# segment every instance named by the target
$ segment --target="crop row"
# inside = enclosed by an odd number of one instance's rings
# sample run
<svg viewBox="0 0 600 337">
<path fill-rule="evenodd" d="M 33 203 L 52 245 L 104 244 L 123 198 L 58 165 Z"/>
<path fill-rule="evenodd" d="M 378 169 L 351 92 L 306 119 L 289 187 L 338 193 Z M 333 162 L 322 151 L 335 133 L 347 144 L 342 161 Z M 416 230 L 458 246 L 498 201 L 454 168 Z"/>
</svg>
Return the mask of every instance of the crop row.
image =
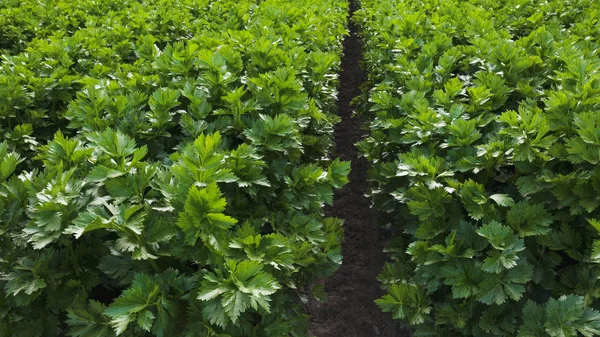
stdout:
<svg viewBox="0 0 600 337">
<path fill-rule="evenodd" d="M 307 319 L 301 303 L 324 294 L 316 281 L 332 274 L 340 264 L 341 219 L 323 217 L 322 206 L 332 203 L 333 189 L 345 185 L 350 163 L 330 159 L 337 80 L 348 5 L 343 0 L 188 1 L 25 1 L 0 4 L 1 65 L 0 69 L 0 289 L 0 336 L 51 336 L 102 337 L 115 336 L 304 336 Z"/>
<path fill-rule="evenodd" d="M 364 42 L 364 63 L 369 75 L 368 90 L 361 103 L 368 118 L 370 135 L 358 144 L 362 154 L 374 164 L 369 174 L 373 204 L 383 213 L 396 236 L 388 250 L 392 259 L 379 277 L 388 294 L 377 301 L 381 308 L 414 328 L 416 336 L 595 336 L 600 334 L 600 221 L 600 166 L 600 79 L 599 10 L 595 1 L 452 0 L 386 1 L 361 0 L 362 8 L 356 15 Z"/>
</svg>

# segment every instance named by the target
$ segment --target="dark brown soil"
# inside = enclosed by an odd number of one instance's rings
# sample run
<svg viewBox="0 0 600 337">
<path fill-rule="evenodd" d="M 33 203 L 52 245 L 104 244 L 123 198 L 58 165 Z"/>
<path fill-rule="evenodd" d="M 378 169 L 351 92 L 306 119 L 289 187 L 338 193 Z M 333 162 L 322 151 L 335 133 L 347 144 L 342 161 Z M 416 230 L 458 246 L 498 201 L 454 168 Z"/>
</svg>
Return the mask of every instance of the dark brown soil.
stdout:
<svg viewBox="0 0 600 337">
<path fill-rule="evenodd" d="M 369 165 L 364 159 L 359 158 L 355 143 L 361 139 L 365 133 L 360 119 L 353 117 L 352 99 L 360 95 L 360 88 L 364 75 L 360 68 L 360 42 L 354 25 L 350 23 L 350 34 L 344 42 L 344 55 L 341 66 L 339 97 L 339 111 L 342 121 L 335 129 L 336 148 L 335 155 L 343 160 L 351 161 L 352 167 L 349 185 L 336 193 L 333 206 L 326 211 L 327 215 L 345 219 L 345 239 L 342 252 L 343 264 L 337 273 L 324 284 L 329 297 L 326 303 L 309 305 L 309 311 L 312 316 L 310 333 L 316 337 L 402 337 L 409 336 L 408 332 L 391 319 L 391 314 L 382 312 L 373 301 L 383 295 L 376 277 L 382 269 L 386 257 L 383 251 L 385 240 L 378 225 L 375 212 L 370 209 L 370 202 L 364 195 L 368 187 L 365 175 Z M 351 2 L 350 17 L 355 9 Z"/>
</svg>

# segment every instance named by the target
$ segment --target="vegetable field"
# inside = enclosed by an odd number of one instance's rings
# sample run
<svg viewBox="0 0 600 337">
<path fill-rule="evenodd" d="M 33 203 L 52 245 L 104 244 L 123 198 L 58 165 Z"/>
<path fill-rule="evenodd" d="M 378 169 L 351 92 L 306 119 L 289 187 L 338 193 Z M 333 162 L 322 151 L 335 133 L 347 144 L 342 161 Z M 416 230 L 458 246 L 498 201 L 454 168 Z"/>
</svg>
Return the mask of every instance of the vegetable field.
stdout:
<svg viewBox="0 0 600 337">
<path fill-rule="evenodd" d="M 0 151 L 1 261 L 0 336 L 42 336 L 301 336 L 308 320 L 301 303 L 311 296 L 323 297 L 323 289 L 315 281 L 331 275 L 340 264 L 341 219 L 324 217 L 321 206 L 332 203 L 333 190 L 346 184 L 350 164 L 330 157 L 333 124 L 339 120 L 335 113 L 337 77 L 346 25 L 347 4 L 341 1 L 306 1 L 299 5 L 290 1 L 46 1 L 43 9 L 38 1 L 3 2 L 0 12 L 3 55 L 0 65 L 1 128 Z"/>
<path fill-rule="evenodd" d="M 600 335 L 600 4 L 597 0 L 267 0 L 5 0 L 0 3 L 0 337 L 180 337 L 359 337 L 450 336 L 587 337 Z"/>
<path fill-rule="evenodd" d="M 599 3 L 595 1 L 364 1 L 356 20 L 361 24 L 365 50 L 364 57 L 370 85 L 363 101 L 371 134 L 358 144 L 363 155 L 374 164 L 369 176 L 373 188 L 369 193 L 377 209 L 386 214 L 397 235 L 387 249 L 392 259 L 378 278 L 388 291 L 377 303 L 385 311 L 413 326 L 416 336 L 592 336 L 600 335 L 600 265 L 599 185 L 600 115 Z"/>
</svg>

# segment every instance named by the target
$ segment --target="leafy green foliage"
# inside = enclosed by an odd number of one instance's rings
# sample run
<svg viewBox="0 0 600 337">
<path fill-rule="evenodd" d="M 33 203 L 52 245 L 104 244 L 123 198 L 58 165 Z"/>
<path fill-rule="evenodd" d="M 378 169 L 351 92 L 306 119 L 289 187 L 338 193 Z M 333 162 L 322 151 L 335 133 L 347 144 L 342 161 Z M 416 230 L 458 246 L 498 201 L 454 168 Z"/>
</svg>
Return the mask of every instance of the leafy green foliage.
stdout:
<svg viewBox="0 0 600 337">
<path fill-rule="evenodd" d="M 204 301 L 208 301 L 203 312 L 204 317 L 215 324 L 225 327 L 230 321 L 235 324 L 241 314 L 250 308 L 270 312 L 269 296 L 275 293 L 281 287 L 272 276 L 262 271 L 263 268 L 259 262 L 251 261 L 244 261 L 237 263 L 231 260 L 226 262 L 226 275 L 209 273 L 205 275 L 199 292 L 198 299 Z"/>
<path fill-rule="evenodd" d="M 598 287 L 600 249 L 599 200 L 598 140 L 600 65 L 598 61 L 598 12 L 590 0 L 567 1 L 481 0 L 381 1 L 363 0 L 354 20 L 360 25 L 364 44 L 364 62 L 368 75 L 367 89 L 360 100 L 360 110 L 368 116 L 370 135 L 357 144 L 363 156 L 373 164 L 368 177 L 372 185 L 370 195 L 375 207 L 383 212 L 399 236 L 388 249 L 393 260 L 379 276 L 388 294 L 376 302 L 383 310 L 413 326 L 417 336 L 597 336 L 599 296 Z"/>
<path fill-rule="evenodd" d="M 104 316 L 105 306 L 99 302 L 91 300 L 87 309 L 73 309 L 69 310 L 67 323 L 72 327 L 68 335 L 75 337 L 85 336 L 104 337 L 110 337 L 115 335 L 109 324 L 109 317 Z"/>
<path fill-rule="evenodd" d="M 393 284 L 389 290 L 389 293 L 382 298 L 376 301 L 383 311 L 388 312 L 392 312 L 393 318 L 398 319 L 405 319 L 412 324 L 421 324 L 425 319 L 426 315 L 430 313 L 431 309 L 427 303 L 424 289 L 414 285 L 402 284 Z"/>
<path fill-rule="evenodd" d="M 333 141 L 332 127 L 338 120 L 335 110 L 342 41 L 346 31 L 347 2 L 338 0 L 296 2 L 288 0 L 238 2 L 229 0 L 87 1 L 6 1 L 0 2 L 0 199 L 0 337 L 229 336 L 259 337 L 306 336 L 308 318 L 301 303 L 325 297 L 317 281 L 331 275 L 341 264 L 342 220 L 324 217 L 323 206 L 332 203 L 333 190 L 348 183 L 349 163 L 330 157 Z"/>
<path fill-rule="evenodd" d="M 209 246 L 217 252 L 222 251 L 226 242 L 226 236 L 230 228 L 237 223 L 237 220 L 222 213 L 226 205 L 226 199 L 222 198 L 218 187 L 216 183 L 212 183 L 205 188 L 200 190 L 194 186 L 190 189 L 187 199 L 184 212 L 179 219 L 178 225 L 183 231 L 186 237 L 186 243 L 190 245 L 195 245 L 198 239 L 202 240 L 204 245 Z"/>
</svg>

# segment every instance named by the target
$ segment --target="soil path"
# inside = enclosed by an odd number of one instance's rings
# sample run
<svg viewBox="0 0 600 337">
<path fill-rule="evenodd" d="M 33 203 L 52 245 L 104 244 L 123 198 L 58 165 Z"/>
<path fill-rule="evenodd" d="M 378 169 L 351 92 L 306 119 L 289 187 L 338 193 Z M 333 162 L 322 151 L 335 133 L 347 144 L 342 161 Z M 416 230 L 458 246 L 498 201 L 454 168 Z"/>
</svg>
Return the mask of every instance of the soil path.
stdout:
<svg viewBox="0 0 600 337">
<path fill-rule="evenodd" d="M 344 40 L 344 56 L 341 63 L 339 98 L 339 114 L 342 120 L 335 129 L 336 150 L 335 156 L 351 162 L 350 184 L 335 194 L 333 207 L 326 210 L 327 215 L 345 219 L 345 239 L 342 250 L 343 264 L 336 274 L 324 284 L 328 295 L 328 301 L 318 306 L 311 306 L 310 311 L 312 318 L 310 329 L 311 334 L 317 337 L 406 337 L 408 333 L 392 320 L 391 314 L 382 312 L 373 301 L 383 295 L 376 278 L 381 269 L 386 258 L 383 249 L 385 240 L 378 226 L 375 212 L 369 208 L 370 202 L 364 195 L 368 187 L 366 180 L 367 162 L 362 158 L 358 158 L 358 152 L 354 144 L 361 139 L 365 132 L 361 127 L 362 123 L 360 119 L 352 116 L 351 100 L 360 95 L 360 88 L 365 75 L 360 68 L 360 57 L 361 47 L 357 32 L 357 27 L 350 21 L 350 35 Z M 351 18 L 355 9 L 355 4 L 351 0 L 349 16 Z"/>
</svg>

